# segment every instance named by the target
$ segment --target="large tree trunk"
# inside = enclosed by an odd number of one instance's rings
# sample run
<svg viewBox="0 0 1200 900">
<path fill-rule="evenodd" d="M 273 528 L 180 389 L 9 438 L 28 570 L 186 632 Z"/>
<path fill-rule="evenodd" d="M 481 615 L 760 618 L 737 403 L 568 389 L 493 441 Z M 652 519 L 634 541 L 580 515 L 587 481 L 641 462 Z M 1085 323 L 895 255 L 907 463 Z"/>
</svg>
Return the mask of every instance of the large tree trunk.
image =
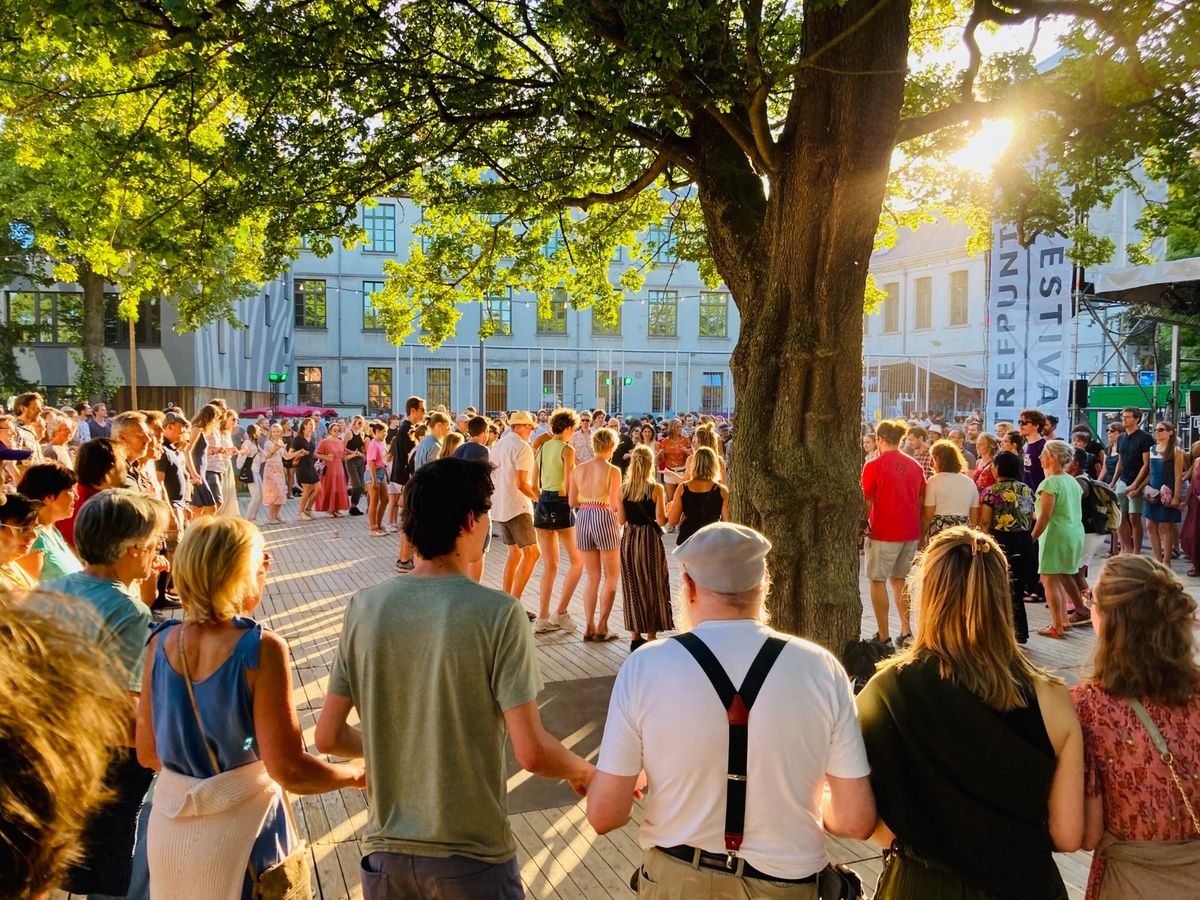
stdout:
<svg viewBox="0 0 1200 900">
<path fill-rule="evenodd" d="M 98 377 L 104 370 L 105 329 L 104 325 L 105 307 L 104 277 L 96 273 L 89 267 L 84 264 L 76 267 L 83 293 L 83 303 L 81 331 L 82 335 L 82 359 L 94 377 Z M 96 389 L 86 398 L 90 403 L 107 402 L 108 398 L 103 395 L 103 391 Z"/>
<path fill-rule="evenodd" d="M 816 63 L 801 70 L 777 159 L 751 277 L 746 277 L 745 247 L 706 210 L 716 259 L 742 313 L 742 330 L 731 362 L 737 399 L 733 468 L 733 518 L 762 530 L 772 540 L 770 612 L 776 627 L 817 641 L 839 653 L 847 640 L 859 634 L 862 609 L 858 580 L 857 535 L 863 506 L 859 487 L 863 300 L 868 268 L 900 116 L 908 39 L 909 0 L 850 0 L 841 6 L 829 5 L 806 11 L 804 57 Z M 874 9 L 868 25 L 852 27 Z"/>
</svg>

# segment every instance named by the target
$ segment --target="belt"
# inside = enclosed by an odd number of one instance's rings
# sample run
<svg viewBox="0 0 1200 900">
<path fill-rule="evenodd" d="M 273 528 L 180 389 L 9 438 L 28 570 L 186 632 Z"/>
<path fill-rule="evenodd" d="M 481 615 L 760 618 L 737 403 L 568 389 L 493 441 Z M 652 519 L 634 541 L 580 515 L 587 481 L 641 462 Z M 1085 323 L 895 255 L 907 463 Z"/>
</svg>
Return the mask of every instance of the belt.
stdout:
<svg viewBox="0 0 1200 900">
<path fill-rule="evenodd" d="M 761 871 L 738 857 L 731 857 L 726 854 L 705 851 L 686 845 L 679 845 L 671 847 L 660 847 L 655 848 L 668 855 L 696 867 L 720 871 L 730 875 L 795 884 L 814 883 L 817 877 L 816 873 L 797 879 L 782 878 Z M 731 869 L 727 864 L 732 860 L 734 865 Z M 741 870 L 738 872 L 738 863 L 741 863 Z"/>
</svg>

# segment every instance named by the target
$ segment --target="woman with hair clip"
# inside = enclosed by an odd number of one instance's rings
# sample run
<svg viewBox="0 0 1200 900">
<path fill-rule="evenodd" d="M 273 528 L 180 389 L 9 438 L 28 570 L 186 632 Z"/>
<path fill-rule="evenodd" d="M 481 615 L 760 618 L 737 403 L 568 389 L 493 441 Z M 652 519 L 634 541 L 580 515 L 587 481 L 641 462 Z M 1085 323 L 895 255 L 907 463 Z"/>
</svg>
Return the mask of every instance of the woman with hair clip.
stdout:
<svg viewBox="0 0 1200 900">
<path fill-rule="evenodd" d="M 664 487 L 656 481 L 653 448 L 645 444 L 633 447 L 621 493 L 622 503 L 617 512 L 618 521 L 623 525 L 620 553 L 624 624 L 632 636 L 630 647 L 631 653 L 649 640 L 655 640 L 659 632 L 674 629 L 669 570 L 662 535 L 662 526 L 667 522 Z"/>
<path fill-rule="evenodd" d="M 299 837 L 290 826 L 285 790 L 305 795 L 366 786 L 362 761 L 334 764 L 307 753 L 293 703 L 288 648 L 284 640 L 249 617 L 261 601 L 271 560 L 257 527 L 242 519 L 224 517 L 203 519 L 186 529 L 175 554 L 174 578 L 184 609 L 184 620 L 165 622 L 149 643 L 137 713 L 136 744 L 138 761 L 159 773 L 147 836 L 150 876 L 156 898 L 195 896 L 196 885 L 204 885 L 204 896 L 224 900 L 254 897 L 255 878 L 288 856 Z"/>
<path fill-rule="evenodd" d="M 1200 891 L 1200 692 L 1200 672 L 1195 626 L 1197 605 L 1174 574 L 1163 565 L 1143 555 L 1121 555 L 1106 562 L 1093 592 L 1092 618 L 1097 638 L 1091 678 L 1071 690 L 1084 735 L 1085 806 L 1083 847 L 1095 850 L 1085 899 L 1153 897 L 1157 900 L 1192 900 Z M 1171 759 L 1163 757 L 1163 744 Z"/>
<path fill-rule="evenodd" d="M 1148 526 L 1153 558 L 1169 567 L 1178 536 L 1183 507 L 1186 503 L 1183 486 L 1186 469 L 1186 454 L 1178 445 L 1174 428 L 1169 422 L 1159 421 L 1154 428 L 1155 444 L 1151 447 L 1149 480 L 1144 490 L 1146 502 L 1143 514 Z"/>
<path fill-rule="evenodd" d="M 910 590 L 919 610 L 920 626 L 911 645 L 883 663 L 857 700 L 879 817 L 873 839 L 888 850 L 875 896 L 877 900 L 1002 900 L 1067 900 L 1066 889 L 1052 853 L 1078 850 L 1083 834 L 1083 753 L 1081 733 L 1068 692 L 1059 679 L 1029 663 L 1014 641 L 1007 566 L 1002 550 L 992 538 L 966 526 L 954 526 L 933 537 L 910 574 Z"/>
</svg>

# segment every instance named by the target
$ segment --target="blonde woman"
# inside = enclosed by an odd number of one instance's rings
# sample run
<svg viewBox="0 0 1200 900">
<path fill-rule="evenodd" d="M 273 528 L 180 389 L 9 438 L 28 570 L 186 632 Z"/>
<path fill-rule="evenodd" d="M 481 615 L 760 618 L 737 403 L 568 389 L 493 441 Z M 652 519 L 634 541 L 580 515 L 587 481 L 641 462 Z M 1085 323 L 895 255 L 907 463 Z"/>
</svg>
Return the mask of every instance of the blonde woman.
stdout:
<svg viewBox="0 0 1200 900">
<path fill-rule="evenodd" d="M 217 515 L 240 516 L 240 503 L 237 493 L 237 483 L 232 458 L 238 453 L 238 449 L 234 444 L 233 433 L 238 421 L 237 412 L 230 410 L 221 416 L 217 433 L 221 456 L 222 501 L 217 512 Z"/>
<path fill-rule="evenodd" d="M 138 761 L 159 773 L 146 841 L 154 896 L 189 897 L 203 883 L 206 896 L 219 900 L 250 898 L 253 888 L 246 865 L 258 874 L 285 858 L 299 837 L 289 827 L 284 790 L 305 795 L 366 786 L 363 763 L 333 764 L 307 753 L 293 703 L 288 649 L 284 640 L 248 617 L 261 601 L 271 560 L 257 527 L 241 518 L 204 518 L 185 531 L 174 556 L 174 581 L 184 607 L 184 620 L 164 623 L 148 645 L 143 687 L 138 704 L 136 739 Z M 182 848 L 203 846 L 205 853 L 188 853 Z"/>
<path fill-rule="evenodd" d="M 658 632 L 674 629 L 671 601 L 670 577 L 662 536 L 662 526 L 666 524 L 665 490 L 655 477 L 654 455 L 650 445 L 640 445 L 633 448 L 621 493 L 622 502 L 617 514 L 618 521 L 624 526 L 620 553 L 625 628 L 632 634 L 630 649 L 635 650 L 648 640 L 656 640 Z"/>
<path fill-rule="evenodd" d="M 268 438 L 262 453 L 264 457 L 261 482 L 262 492 L 262 502 L 268 513 L 268 522 L 272 524 L 283 524 L 279 514 L 288 497 L 287 477 L 284 462 L 287 447 L 282 426 L 277 423 L 270 426 Z"/>
<path fill-rule="evenodd" d="M 727 484 L 727 472 L 726 463 L 722 456 L 722 451 L 713 424 L 705 423 L 697 427 L 691 437 L 693 455 L 689 458 L 687 468 L 687 478 L 691 477 L 695 451 L 701 447 L 708 447 L 716 453 L 720 466 L 720 472 L 719 479 L 723 484 Z"/>
<path fill-rule="evenodd" d="M 464 442 L 464 435 L 460 432 L 455 430 L 448 433 L 443 440 L 442 445 L 436 456 L 439 459 L 448 458 L 454 456 L 455 452 Z"/>
<path fill-rule="evenodd" d="M 1076 479 L 1063 471 L 1073 459 L 1073 450 L 1064 441 L 1047 440 L 1039 457 L 1046 476 L 1037 489 L 1037 513 L 1031 539 L 1038 543 L 1038 567 L 1052 619 L 1052 624 L 1038 630 L 1038 634 L 1055 639 L 1064 639 L 1070 624 L 1067 617 L 1067 606 L 1079 610 L 1082 606 L 1082 598 L 1075 577 L 1082 563 L 1084 532 L 1082 521 L 1082 489 Z"/>
<path fill-rule="evenodd" d="M 691 441 L 683 434 L 681 420 L 676 417 L 667 421 L 662 439 L 658 441 L 658 452 L 657 461 L 665 483 L 667 502 L 671 503 L 681 484 L 688 479 L 687 464 L 692 451 Z M 672 530 L 676 523 L 671 522 Z"/>
<path fill-rule="evenodd" d="M 539 633 L 560 630 L 571 632 L 577 627 L 568 613 L 569 603 L 582 574 L 583 562 L 576 544 L 574 512 L 570 509 L 568 494 L 575 464 L 574 448 L 569 443 L 578 421 L 578 414 L 569 409 L 557 409 L 549 418 L 550 438 L 541 444 L 534 456 L 533 482 L 540 494 L 534 512 L 534 523 L 542 564 L 538 617 L 534 623 L 534 632 Z M 559 561 L 560 543 L 567 554 L 569 562 L 555 616 L 550 619 L 550 601 Z"/>
<path fill-rule="evenodd" d="M 875 900 L 923 900 L 927 898 L 1066 900 L 1067 893 L 1052 853 L 1078 850 L 1083 836 L 1083 742 L 1070 697 L 1062 681 L 1030 664 L 1014 641 L 1007 568 L 1003 552 L 992 538 L 966 526 L 955 526 L 934 536 L 909 577 L 913 597 L 919 608 L 920 626 L 910 647 L 885 662 L 858 698 L 859 716 L 871 768 L 870 779 L 880 817 L 872 839 L 894 851 L 879 881 Z"/>
<path fill-rule="evenodd" d="M 1085 751 L 1085 823 L 1083 847 L 1094 850 L 1086 900 L 1110 897 L 1194 898 L 1200 881 L 1200 824 L 1195 813 L 1200 804 L 1200 669 L 1197 665 L 1196 602 L 1169 568 L 1145 556 L 1126 554 L 1107 561 L 1096 585 L 1091 615 L 1097 637 L 1092 677 L 1071 691 L 1082 726 Z M 1141 703 L 1168 747 L 1177 782 L 1128 698 Z"/>
<path fill-rule="evenodd" d="M 576 541 L 583 559 L 585 577 L 583 595 L 584 615 L 586 621 L 583 640 L 603 642 L 617 639 L 618 635 L 609 629 L 608 622 L 615 599 L 620 569 L 620 525 L 616 514 L 620 506 L 620 470 L 610 462 L 617 443 L 616 433 L 609 428 L 600 428 L 590 434 L 592 458 L 575 468 L 569 487 L 569 503 L 576 511 Z"/>
<path fill-rule="evenodd" d="M 666 519 L 671 526 L 678 526 L 677 545 L 683 545 L 699 528 L 728 518 L 728 490 L 720 481 L 719 459 L 714 451 L 706 446 L 696 451 L 692 466 L 692 477 L 682 484 L 670 504 Z"/>
</svg>

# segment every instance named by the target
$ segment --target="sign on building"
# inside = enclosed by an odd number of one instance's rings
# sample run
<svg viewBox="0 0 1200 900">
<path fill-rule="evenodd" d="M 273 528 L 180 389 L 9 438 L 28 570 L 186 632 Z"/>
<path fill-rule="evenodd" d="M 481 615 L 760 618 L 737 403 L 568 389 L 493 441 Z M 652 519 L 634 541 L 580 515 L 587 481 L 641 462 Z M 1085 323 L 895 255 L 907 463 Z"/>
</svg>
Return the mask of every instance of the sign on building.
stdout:
<svg viewBox="0 0 1200 900">
<path fill-rule="evenodd" d="M 1073 351 L 1071 283 L 1072 265 L 1067 256 L 1069 240 L 1058 235 L 1041 235 L 1030 247 L 1022 247 L 1014 226 L 1000 224 L 994 228 L 989 301 L 988 358 L 988 418 L 991 425 L 1003 421 L 1016 422 L 1018 412 L 1025 408 L 1036 408 L 1067 422 L 1070 367 Z"/>
</svg>

